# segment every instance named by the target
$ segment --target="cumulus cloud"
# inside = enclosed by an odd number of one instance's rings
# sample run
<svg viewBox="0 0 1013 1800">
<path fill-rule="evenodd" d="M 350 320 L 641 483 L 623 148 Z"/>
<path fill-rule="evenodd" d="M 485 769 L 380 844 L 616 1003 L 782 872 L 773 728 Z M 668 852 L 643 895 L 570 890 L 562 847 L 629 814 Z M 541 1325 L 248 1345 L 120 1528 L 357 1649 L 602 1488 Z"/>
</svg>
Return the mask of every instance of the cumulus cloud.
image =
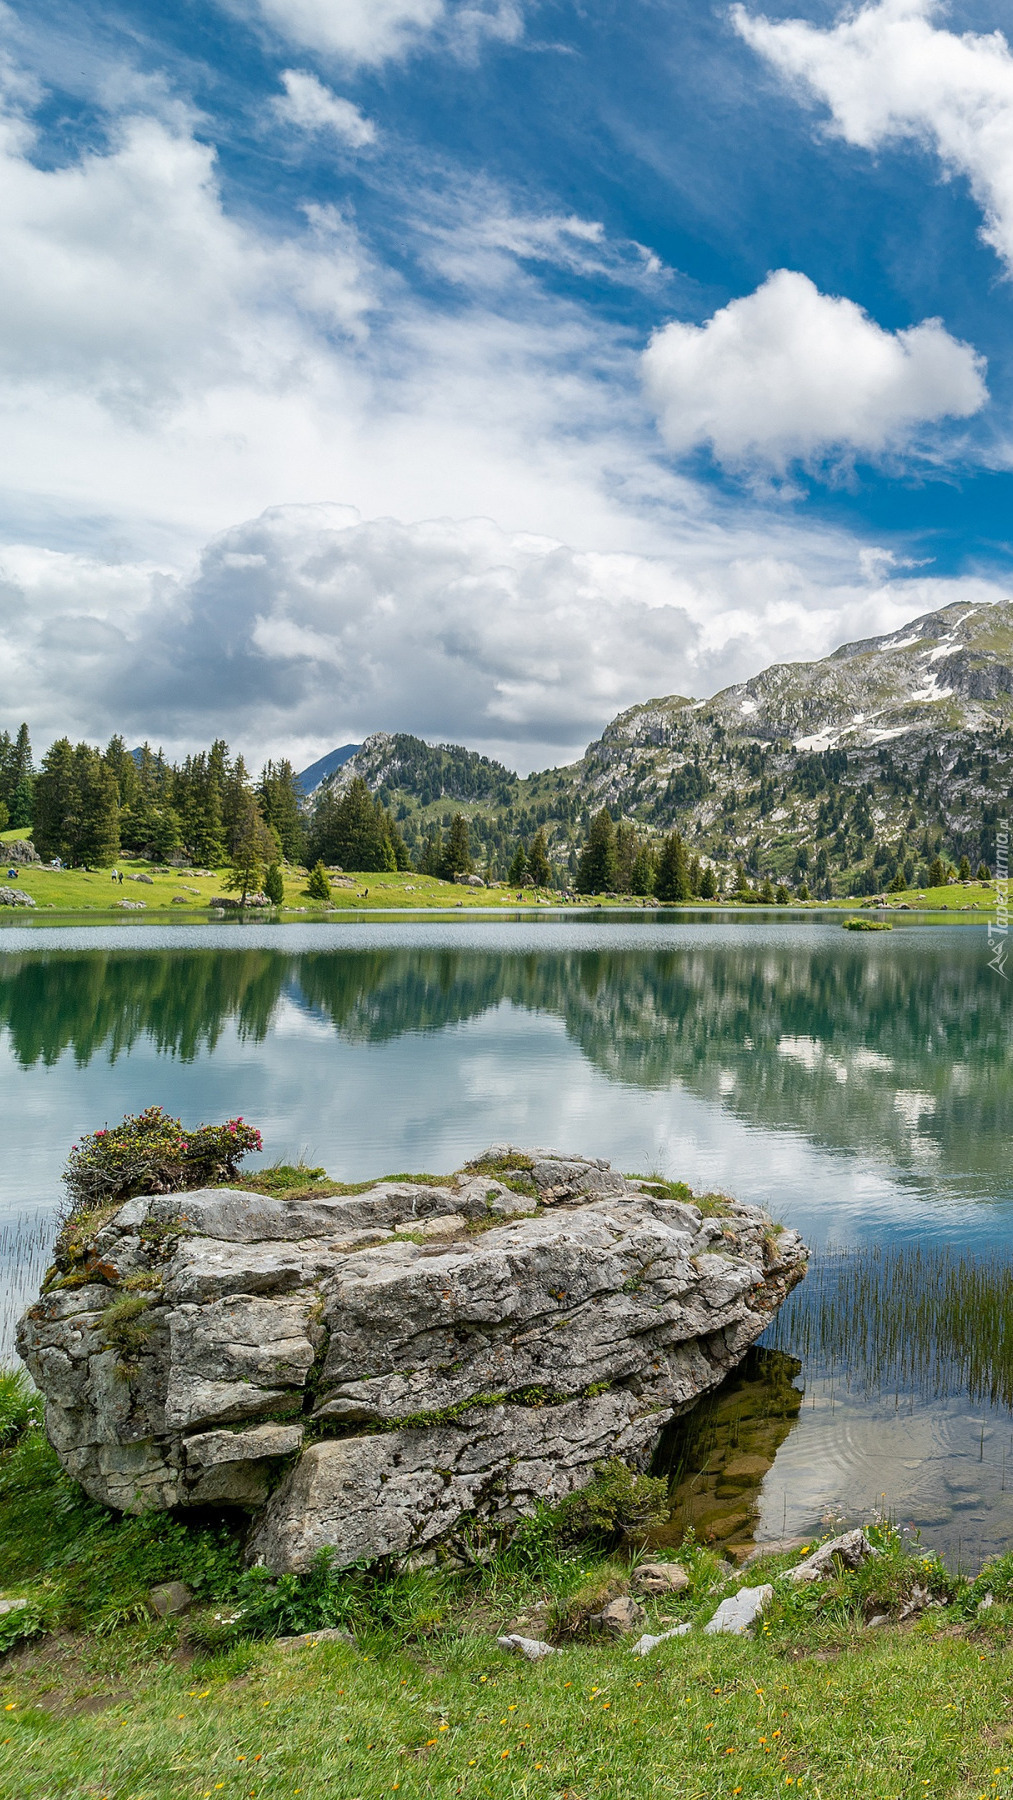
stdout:
<svg viewBox="0 0 1013 1800">
<path fill-rule="evenodd" d="M 985 217 L 983 237 L 1013 270 L 1013 56 L 1002 32 L 954 34 L 931 23 L 942 9 L 937 0 L 881 0 L 844 13 L 834 25 L 823 29 L 798 18 L 774 22 L 737 4 L 732 11 L 733 23 L 746 42 L 802 91 L 827 103 L 836 130 L 849 143 L 870 149 L 909 138 L 934 148 L 947 171 L 965 176 Z"/>
<path fill-rule="evenodd" d="M 484 40 L 516 41 L 522 35 L 523 21 L 518 0 L 488 0 L 488 4 L 448 4 L 448 0 L 254 0 L 253 8 L 287 40 L 352 63 L 376 65 L 405 54 L 425 42 L 435 40 L 473 54 Z M 234 10 L 251 11 L 250 0 L 230 0 Z"/>
<path fill-rule="evenodd" d="M 255 761 L 278 751 L 308 762 L 323 750 L 380 728 L 469 743 L 524 769 L 571 759 L 621 708 L 660 693 L 708 694 L 775 661 L 820 655 L 844 641 L 896 629 L 910 617 L 952 601 L 998 598 L 998 590 L 982 580 L 884 579 L 889 557 L 859 562 L 852 546 L 823 542 L 823 567 L 803 540 L 765 549 L 740 537 L 666 558 L 579 551 L 552 539 L 504 531 L 486 519 L 360 520 L 352 508 L 298 505 L 274 509 L 212 540 L 190 579 L 178 579 L 150 564 L 111 566 L 96 559 L 21 549 L 8 554 L 0 571 L 0 717 L 29 717 L 40 741 L 65 729 L 102 739 L 115 729 L 183 749 L 223 731 Z"/>
<path fill-rule="evenodd" d="M 376 127 L 352 102 L 332 92 L 313 73 L 291 69 L 283 72 L 281 79 L 285 92 L 274 101 L 274 111 L 278 117 L 309 134 L 332 133 L 354 149 L 362 148 L 376 141 Z"/>
<path fill-rule="evenodd" d="M 987 398 L 982 359 L 933 320 L 893 333 L 881 329 L 855 302 L 822 294 L 804 274 L 784 269 L 774 272 L 753 294 L 731 302 L 701 326 L 673 321 L 655 334 L 643 356 L 644 380 L 668 444 L 679 453 L 707 444 L 721 463 L 738 466 L 757 463 L 782 469 L 794 458 L 810 463 L 829 454 L 872 457 L 905 447 L 921 427 L 948 417 L 966 418 L 980 409 Z"/>
</svg>

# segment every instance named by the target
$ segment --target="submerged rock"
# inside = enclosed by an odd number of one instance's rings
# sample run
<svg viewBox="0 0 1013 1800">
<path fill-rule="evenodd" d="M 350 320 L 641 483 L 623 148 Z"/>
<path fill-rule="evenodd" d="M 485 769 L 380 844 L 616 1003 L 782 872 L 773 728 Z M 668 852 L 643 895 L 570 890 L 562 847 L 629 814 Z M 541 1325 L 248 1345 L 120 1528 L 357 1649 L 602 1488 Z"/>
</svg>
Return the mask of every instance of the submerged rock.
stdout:
<svg viewBox="0 0 1013 1800">
<path fill-rule="evenodd" d="M 250 1550 L 275 1572 L 305 1569 L 322 1547 L 332 1548 L 336 1564 L 423 1552 L 474 1519 L 500 1530 L 589 1482 L 600 1462 L 617 1455 L 634 1468 L 646 1468 L 663 1427 L 733 1369 L 804 1272 L 806 1251 L 796 1233 L 778 1230 L 762 1210 L 728 1201 L 713 1217 L 654 1183 L 627 1180 L 600 1160 L 499 1146 L 440 1185 L 387 1180 L 357 1194 L 281 1199 L 225 1188 L 145 1198 L 70 1221 L 48 1289 L 19 1324 L 18 1347 L 46 1401 L 47 1430 L 64 1468 L 97 1500 L 125 1511 L 224 1503 L 255 1513 Z"/>
</svg>

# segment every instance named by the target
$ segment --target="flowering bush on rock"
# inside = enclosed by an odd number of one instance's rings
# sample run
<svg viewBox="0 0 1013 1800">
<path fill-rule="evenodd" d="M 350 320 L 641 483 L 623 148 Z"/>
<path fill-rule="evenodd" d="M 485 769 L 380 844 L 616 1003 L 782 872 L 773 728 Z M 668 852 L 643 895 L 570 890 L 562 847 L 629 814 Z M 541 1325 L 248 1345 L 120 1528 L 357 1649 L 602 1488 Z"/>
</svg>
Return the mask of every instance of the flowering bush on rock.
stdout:
<svg viewBox="0 0 1013 1800">
<path fill-rule="evenodd" d="M 158 1106 L 150 1106 L 137 1115 L 128 1115 L 119 1125 L 88 1134 L 73 1146 L 63 1177 L 75 1212 L 142 1194 L 168 1193 L 211 1185 L 234 1177 L 244 1156 L 262 1149 L 261 1133 L 240 1117 L 217 1126 L 203 1125 L 189 1131 Z"/>
</svg>

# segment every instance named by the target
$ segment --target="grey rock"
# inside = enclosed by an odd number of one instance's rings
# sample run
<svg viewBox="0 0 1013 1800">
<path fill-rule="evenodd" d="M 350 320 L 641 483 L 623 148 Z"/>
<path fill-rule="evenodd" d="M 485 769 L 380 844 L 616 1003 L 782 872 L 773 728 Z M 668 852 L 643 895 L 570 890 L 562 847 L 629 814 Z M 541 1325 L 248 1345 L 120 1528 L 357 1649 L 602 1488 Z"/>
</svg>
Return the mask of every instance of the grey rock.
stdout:
<svg viewBox="0 0 1013 1800">
<path fill-rule="evenodd" d="M 3 844 L 0 859 L 10 865 L 40 865 L 42 860 L 33 843 L 28 840 L 13 840 Z"/>
<path fill-rule="evenodd" d="M 438 1186 L 387 1179 L 358 1194 L 285 1200 L 227 1187 L 129 1200 L 57 1269 L 74 1286 L 52 1288 L 25 1314 L 17 1345 L 45 1399 L 48 1434 L 65 1469 L 98 1501 L 125 1511 L 222 1503 L 257 1511 L 252 1548 L 273 1570 L 303 1569 L 324 1545 L 342 1562 L 421 1555 L 452 1538 L 464 1513 L 508 1529 L 545 1499 L 554 1503 L 592 1478 L 596 1464 L 614 1455 L 644 1468 L 666 1423 L 721 1381 L 761 1333 L 805 1268 L 806 1250 L 794 1232 L 773 1233 L 763 1211 L 730 1202 L 718 1219 L 572 1153 L 499 1146 Z M 101 1317 L 129 1278 L 132 1292 L 150 1293 L 143 1342 L 126 1357 L 105 1333 Z M 480 1170 L 490 1165 L 523 1175 L 520 1192 Z M 676 1565 L 665 1563 L 667 1591 L 677 1591 Z M 302 1448 L 307 1416 L 319 1441 Z"/>
<path fill-rule="evenodd" d="M 990 1609 L 994 1604 L 994 1595 L 990 1592 L 986 1592 L 976 1609 L 977 1613 L 980 1614 Z"/>
<path fill-rule="evenodd" d="M 773 1598 L 774 1589 L 770 1583 L 754 1588 L 743 1588 L 722 1602 L 714 1615 L 704 1628 L 707 1634 L 727 1634 L 742 1635 L 749 1631 Z"/>
<path fill-rule="evenodd" d="M 126 878 L 137 883 L 149 885 L 154 885 L 152 876 L 144 872 L 136 872 L 128 875 Z"/>
<path fill-rule="evenodd" d="M 35 900 L 24 891 L 4 885 L 0 887 L 0 906 L 35 908 L 36 904 Z"/>
<path fill-rule="evenodd" d="M 332 1627 L 312 1632 L 278 1638 L 274 1640 L 275 1647 L 286 1650 L 297 1648 L 312 1648 L 320 1644 L 337 1643 L 355 1649 L 355 1638 L 346 1628 Z"/>
<path fill-rule="evenodd" d="M 812 1542 L 812 1536 L 777 1539 L 756 1545 L 744 1558 L 740 1565 L 743 1570 L 765 1557 L 785 1555 L 803 1549 Z"/>
<path fill-rule="evenodd" d="M 867 1623 L 870 1629 L 877 1629 L 891 1624 L 890 1614 L 878 1613 L 870 1618 Z"/>
<path fill-rule="evenodd" d="M 27 1598 L 0 1598 L 0 1617 L 8 1616 L 12 1613 L 27 1609 L 29 1604 Z"/>
<path fill-rule="evenodd" d="M 690 1585 L 690 1578 L 684 1567 L 676 1562 L 639 1564 L 633 1575 L 631 1584 L 648 1595 L 663 1596 L 686 1591 Z"/>
<path fill-rule="evenodd" d="M 180 1615 L 190 1610 L 193 1604 L 193 1593 L 184 1583 L 173 1581 L 155 1587 L 149 1592 L 148 1602 L 156 1616 L 162 1618 Z"/>
<path fill-rule="evenodd" d="M 554 1647 L 542 1641 L 511 1633 L 498 1638 L 497 1643 L 501 1649 L 521 1655 L 528 1661 L 535 1662 L 558 1653 Z"/>
<path fill-rule="evenodd" d="M 691 1623 L 686 1622 L 667 1631 L 656 1635 L 644 1634 L 632 1647 L 633 1653 L 642 1657 L 646 1656 L 660 1644 L 666 1641 L 687 1635 L 691 1630 Z"/>
<path fill-rule="evenodd" d="M 857 1528 L 823 1544 L 809 1557 L 789 1572 L 789 1579 L 794 1584 L 803 1584 L 824 1578 L 833 1573 L 836 1564 L 847 1570 L 853 1570 L 875 1552 L 862 1529 Z"/>
<path fill-rule="evenodd" d="M 609 1603 L 598 1613 L 591 1616 L 589 1625 L 614 1637 L 629 1635 L 643 1620 L 643 1612 L 641 1606 L 629 1595 L 617 1598 Z"/>
</svg>

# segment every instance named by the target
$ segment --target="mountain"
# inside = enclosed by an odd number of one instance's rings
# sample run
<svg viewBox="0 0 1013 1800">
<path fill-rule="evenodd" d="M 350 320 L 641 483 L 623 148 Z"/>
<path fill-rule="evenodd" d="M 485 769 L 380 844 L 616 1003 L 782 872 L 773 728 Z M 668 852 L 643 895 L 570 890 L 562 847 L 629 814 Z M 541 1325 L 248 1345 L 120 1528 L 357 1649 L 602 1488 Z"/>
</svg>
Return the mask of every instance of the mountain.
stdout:
<svg viewBox="0 0 1013 1800">
<path fill-rule="evenodd" d="M 899 869 L 920 880 L 934 855 L 994 863 L 996 822 L 1008 809 L 1013 769 L 1013 601 L 990 605 L 960 603 L 917 619 L 896 633 L 843 646 L 819 662 L 779 664 L 702 702 L 678 695 L 650 700 L 618 715 L 576 764 L 522 778 L 459 747 L 429 745 L 401 734 L 372 736 L 335 777 L 343 782 L 360 773 L 397 815 L 410 846 L 418 846 L 434 823 L 465 810 L 479 854 L 501 862 L 543 825 L 556 863 L 571 867 L 592 815 L 604 806 L 648 837 L 678 827 L 693 852 L 726 872 L 741 862 L 750 873 L 798 883 L 806 877 L 818 893 L 877 892 Z"/>
<path fill-rule="evenodd" d="M 349 744 L 331 751 L 316 761 L 295 778 L 304 797 L 310 797 L 323 782 L 360 750 L 363 746 L 355 744 Z"/>
</svg>

